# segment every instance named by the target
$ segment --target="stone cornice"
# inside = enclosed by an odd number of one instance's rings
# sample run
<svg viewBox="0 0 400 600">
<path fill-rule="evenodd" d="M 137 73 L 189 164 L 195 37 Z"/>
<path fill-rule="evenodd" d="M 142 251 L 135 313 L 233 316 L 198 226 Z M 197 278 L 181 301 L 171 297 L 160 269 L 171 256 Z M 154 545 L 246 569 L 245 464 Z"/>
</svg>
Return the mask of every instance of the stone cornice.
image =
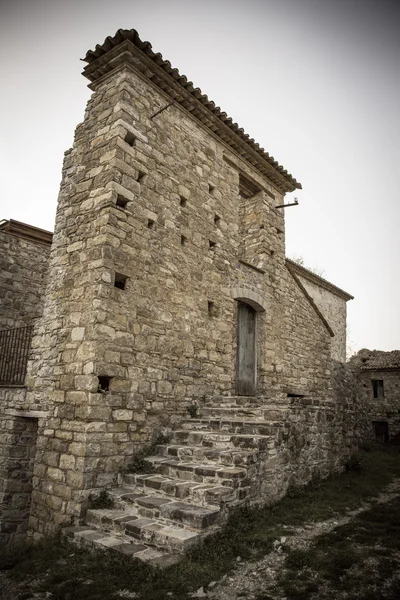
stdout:
<svg viewBox="0 0 400 600">
<path fill-rule="evenodd" d="M 94 84 L 122 64 L 130 64 L 177 103 L 187 110 L 217 136 L 232 148 L 240 157 L 248 162 L 264 176 L 270 180 L 279 190 L 286 193 L 302 187 L 296 180 L 230 118 L 205 95 L 181 74 L 177 69 L 173 69 L 169 61 L 165 61 L 159 53 L 154 53 L 150 44 L 141 40 L 135 30 L 123 30 L 119 29 L 114 37 L 108 37 L 102 45 L 97 45 L 94 51 L 88 51 L 84 59 L 88 64 L 84 69 L 83 74 Z"/>
</svg>

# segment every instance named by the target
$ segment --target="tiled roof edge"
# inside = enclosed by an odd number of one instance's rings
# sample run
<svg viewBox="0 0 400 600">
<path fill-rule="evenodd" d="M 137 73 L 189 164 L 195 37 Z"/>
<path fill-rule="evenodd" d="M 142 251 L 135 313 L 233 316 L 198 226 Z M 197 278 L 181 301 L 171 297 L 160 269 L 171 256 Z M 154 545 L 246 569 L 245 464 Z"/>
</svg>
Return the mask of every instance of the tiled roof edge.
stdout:
<svg viewBox="0 0 400 600">
<path fill-rule="evenodd" d="M 96 45 L 95 50 L 89 50 L 82 60 L 88 64 L 84 69 L 83 73 L 92 83 L 105 73 L 102 69 L 95 73 L 90 68 L 97 60 L 108 52 L 127 40 L 131 42 L 160 68 L 170 76 L 175 84 L 179 84 L 207 109 L 215 117 L 222 121 L 240 141 L 257 153 L 261 160 L 266 162 L 277 171 L 286 184 L 286 191 L 290 192 L 302 188 L 301 184 L 289 173 L 252 138 L 236 123 L 212 101 L 189 81 L 186 76 L 179 73 L 178 69 L 174 68 L 168 60 L 164 60 L 161 54 L 153 51 L 150 43 L 141 40 L 136 30 L 119 29 L 113 37 L 108 36 L 101 45 Z M 230 145 L 229 140 L 223 140 Z"/>
<path fill-rule="evenodd" d="M 326 289 L 332 293 L 342 298 L 347 301 L 354 299 L 354 297 L 345 291 L 338 287 L 333 284 L 327 280 L 321 277 L 290 259 L 286 257 L 286 263 L 289 269 L 294 270 L 298 275 L 302 276 L 306 279 L 315 284 Z"/>
<path fill-rule="evenodd" d="M 34 242 L 50 246 L 52 242 L 53 234 L 50 232 L 25 223 L 24 223 L 12 219 L 8 220 L 0 221 L 0 231 L 18 237 Z"/>
</svg>

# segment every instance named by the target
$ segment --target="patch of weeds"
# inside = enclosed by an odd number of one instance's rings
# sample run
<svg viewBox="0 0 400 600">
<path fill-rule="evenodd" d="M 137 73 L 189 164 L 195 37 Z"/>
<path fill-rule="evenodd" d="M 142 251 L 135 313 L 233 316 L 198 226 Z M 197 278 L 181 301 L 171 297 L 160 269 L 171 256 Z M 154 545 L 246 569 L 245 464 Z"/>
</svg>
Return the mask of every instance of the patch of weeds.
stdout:
<svg viewBox="0 0 400 600">
<path fill-rule="evenodd" d="M 193 403 L 187 406 L 187 411 L 189 414 L 190 418 L 194 418 L 193 419 L 198 417 L 198 411 L 199 409 L 197 405 Z"/>
<path fill-rule="evenodd" d="M 138 474 L 150 474 L 155 472 L 155 469 L 152 463 L 147 460 L 148 457 L 157 453 L 157 446 L 159 445 L 168 444 L 170 440 L 170 434 L 161 432 L 159 432 L 150 444 L 133 455 L 126 468 L 127 472 Z"/>
<path fill-rule="evenodd" d="M 391 503 L 378 505 L 357 515 L 350 523 L 336 528 L 329 533 L 318 536 L 307 550 L 293 551 L 285 558 L 285 570 L 279 581 L 279 585 L 288 600 L 302 600 L 313 598 L 333 598 L 345 593 L 347 600 L 394 600 L 399 597 L 400 583 L 397 575 L 400 565 L 400 525 L 398 521 L 400 506 L 400 499 L 396 498 Z"/>
<path fill-rule="evenodd" d="M 127 471 L 130 473 L 143 474 L 147 473 L 150 474 L 154 472 L 154 468 L 150 461 L 145 460 L 153 453 L 149 451 L 151 449 L 145 449 L 136 453 L 131 459 L 127 467 Z"/>
<path fill-rule="evenodd" d="M 359 455 L 352 455 L 349 459 L 345 464 L 345 469 L 348 473 L 349 471 L 353 472 L 361 472 L 363 469 L 363 465 L 360 459 Z"/>
<path fill-rule="evenodd" d="M 34 593 L 50 591 L 54 600 L 101 600 L 112 598 L 118 588 L 136 592 L 138 600 L 164 600 L 168 597 L 178 600 L 186 600 L 190 592 L 220 579 L 237 565 L 236 557 L 241 556 L 243 561 L 262 557 L 273 548 L 273 541 L 287 534 L 288 527 L 300 525 L 311 520 L 325 520 L 358 506 L 366 499 L 378 494 L 400 471 L 399 453 L 371 451 L 362 453 L 364 470 L 360 472 L 348 471 L 303 488 L 298 494 L 285 498 L 274 506 L 259 508 L 244 507 L 234 513 L 223 530 L 187 552 L 179 564 L 160 570 L 115 553 L 93 553 L 57 543 L 50 550 L 40 546 L 28 547 L 18 557 L 16 552 L 1 564 L 8 564 L 7 577 L 20 579 L 21 584 L 20 593 L 31 591 L 31 598 Z M 308 557 L 304 552 L 288 553 L 285 586 L 287 600 L 327 600 L 328 596 L 321 595 L 325 585 L 331 586 L 330 599 L 337 596 L 335 590 L 346 590 L 347 600 L 384 600 L 378 591 L 382 588 L 387 594 L 385 600 L 398 600 L 400 594 L 395 595 L 395 583 L 382 579 L 390 577 L 391 561 L 396 559 L 391 554 L 400 542 L 400 532 L 396 520 L 400 507 L 400 501 L 386 506 L 375 505 L 366 519 L 363 512 L 350 523 L 320 538 L 310 547 Z M 377 561 L 376 576 L 366 564 L 366 549 Z M 366 587 L 366 579 L 376 594 L 369 598 Z M 374 539 L 379 541 L 379 547 L 375 550 Z"/>
<path fill-rule="evenodd" d="M 106 490 L 102 490 L 97 494 L 90 494 L 89 499 L 91 509 L 112 509 L 114 506 L 114 500 L 109 494 Z"/>
</svg>

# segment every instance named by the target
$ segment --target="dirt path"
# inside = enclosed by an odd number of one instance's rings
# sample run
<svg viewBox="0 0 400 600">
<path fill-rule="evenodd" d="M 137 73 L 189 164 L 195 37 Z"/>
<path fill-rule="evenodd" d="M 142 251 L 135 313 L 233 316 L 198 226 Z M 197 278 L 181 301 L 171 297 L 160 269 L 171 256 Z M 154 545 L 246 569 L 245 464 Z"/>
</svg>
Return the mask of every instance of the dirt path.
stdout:
<svg viewBox="0 0 400 600">
<path fill-rule="evenodd" d="M 306 550 L 315 538 L 331 531 L 337 527 L 348 523 L 361 512 L 366 511 L 379 504 L 387 503 L 400 496 L 400 479 L 396 479 L 375 499 L 368 503 L 364 503 L 360 508 L 348 512 L 345 516 L 321 522 L 312 522 L 296 528 L 287 527 L 288 535 L 275 541 L 273 551 L 258 561 L 241 563 L 240 556 L 237 560 L 238 565 L 234 575 L 226 576 L 219 582 L 213 582 L 205 592 L 202 588 L 193 594 L 193 598 L 212 598 L 220 600 L 236 600 L 242 598 L 248 600 L 253 600 L 261 596 L 267 600 L 284 600 L 284 596 L 277 583 L 285 568 L 284 563 L 289 550 Z"/>
</svg>

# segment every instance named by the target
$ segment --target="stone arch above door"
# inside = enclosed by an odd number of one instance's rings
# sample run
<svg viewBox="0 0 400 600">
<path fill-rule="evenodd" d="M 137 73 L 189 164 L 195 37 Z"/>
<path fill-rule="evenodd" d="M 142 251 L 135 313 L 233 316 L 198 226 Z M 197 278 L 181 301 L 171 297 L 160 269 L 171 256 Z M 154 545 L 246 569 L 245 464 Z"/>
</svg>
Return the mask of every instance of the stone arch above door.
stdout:
<svg viewBox="0 0 400 600">
<path fill-rule="evenodd" d="M 240 287 L 236 287 L 231 290 L 232 296 L 235 300 L 247 303 L 254 308 L 257 312 L 265 312 L 267 309 L 267 304 L 265 300 L 257 293 L 248 288 Z"/>
</svg>

